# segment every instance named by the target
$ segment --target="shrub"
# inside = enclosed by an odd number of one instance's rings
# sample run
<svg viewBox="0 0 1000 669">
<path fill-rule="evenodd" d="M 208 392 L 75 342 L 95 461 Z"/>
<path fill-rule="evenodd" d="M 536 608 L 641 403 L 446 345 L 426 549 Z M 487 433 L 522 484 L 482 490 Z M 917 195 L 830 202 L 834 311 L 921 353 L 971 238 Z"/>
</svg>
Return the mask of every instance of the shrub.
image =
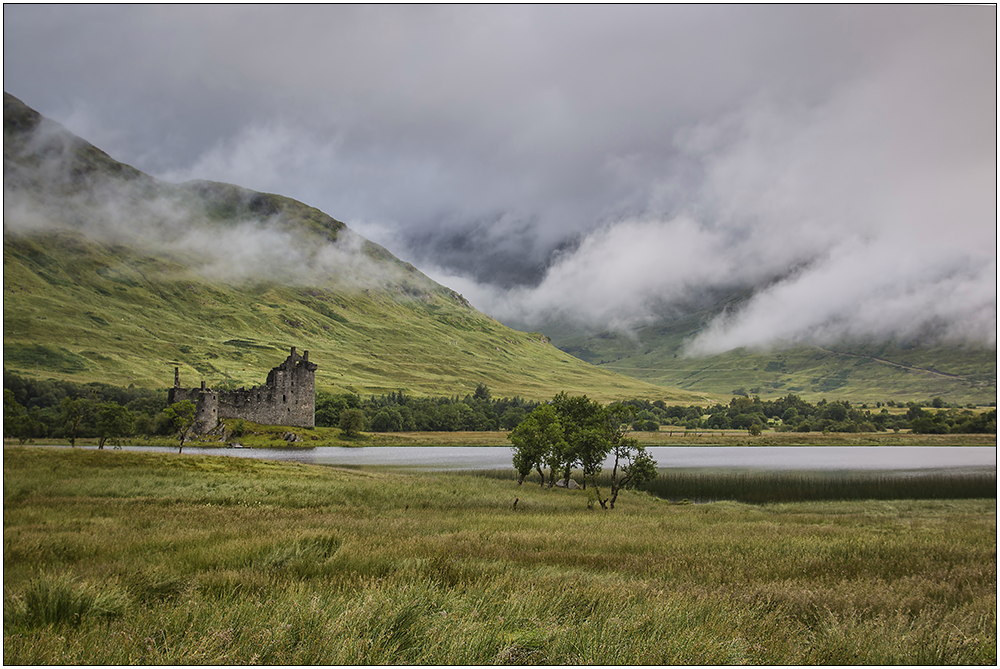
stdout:
<svg viewBox="0 0 1000 669">
<path fill-rule="evenodd" d="M 29 582 L 28 586 L 23 593 L 10 597 L 4 604 L 4 625 L 20 625 L 30 627 L 58 624 L 79 625 L 85 615 L 112 617 L 121 613 L 125 607 L 126 599 L 120 592 L 99 590 L 89 584 L 79 582 L 71 576 L 46 574 Z"/>
<path fill-rule="evenodd" d="M 355 436 L 365 429 L 365 419 L 363 411 L 359 409 L 345 409 L 340 413 L 339 427 L 346 436 Z"/>
</svg>

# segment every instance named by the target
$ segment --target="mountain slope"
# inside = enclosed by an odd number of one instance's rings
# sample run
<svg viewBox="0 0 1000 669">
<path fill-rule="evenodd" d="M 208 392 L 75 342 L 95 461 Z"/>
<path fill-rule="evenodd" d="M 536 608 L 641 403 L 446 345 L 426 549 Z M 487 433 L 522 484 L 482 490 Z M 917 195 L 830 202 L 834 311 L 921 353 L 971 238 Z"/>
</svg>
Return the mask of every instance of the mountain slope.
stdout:
<svg viewBox="0 0 1000 669">
<path fill-rule="evenodd" d="M 180 367 L 184 385 L 256 385 L 295 345 L 319 365 L 317 387 L 328 390 L 379 393 L 400 389 L 416 394 L 464 395 L 485 382 L 497 394 L 543 399 L 563 390 L 603 399 L 642 397 L 678 402 L 705 402 L 700 394 L 670 390 L 591 366 L 551 346 L 544 336 L 514 331 L 473 309 L 463 298 L 320 211 L 284 197 L 211 182 L 166 184 L 121 163 L 4 93 L 4 368 L 21 374 L 152 387 L 172 385 L 174 366 Z"/>
<path fill-rule="evenodd" d="M 996 349 L 911 342 L 843 342 L 837 345 L 792 347 L 774 351 L 735 350 L 707 357 L 685 356 L 684 345 L 725 309 L 732 309 L 751 296 L 747 289 L 713 296 L 686 313 L 670 316 L 637 331 L 631 336 L 609 332 L 583 332 L 566 324 L 544 329 L 559 348 L 594 365 L 660 385 L 717 394 L 757 394 L 765 398 L 795 393 L 812 402 L 825 397 L 861 402 L 926 400 L 938 396 L 951 403 L 987 404 L 997 400 Z"/>
</svg>

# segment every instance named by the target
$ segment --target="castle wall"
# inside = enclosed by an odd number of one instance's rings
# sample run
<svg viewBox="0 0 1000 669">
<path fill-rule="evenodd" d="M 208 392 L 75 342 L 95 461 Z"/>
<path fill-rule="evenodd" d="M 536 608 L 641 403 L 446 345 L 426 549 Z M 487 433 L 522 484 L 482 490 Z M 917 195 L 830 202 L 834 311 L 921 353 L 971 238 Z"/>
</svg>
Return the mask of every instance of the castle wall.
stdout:
<svg viewBox="0 0 1000 669">
<path fill-rule="evenodd" d="M 170 404 L 188 400 L 194 402 L 196 407 L 194 432 L 204 432 L 211 429 L 217 425 L 220 417 L 218 407 L 218 392 L 207 389 L 203 381 L 201 388 L 185 389 L 177 385 L 168 392 L 168 400 Z M 179 382 L 175 372 L 175 383 Z"/>
<path fill-rule="evenodd" d="M 292 346 L 290 356 L 278 366 L 272 369 L 263 385 L 227 391 L 214 391 L 206 388 L 203 381 L 201 390 L 180 388 L 178 374 L 175 370 L 175 386 L 170 390 L 168 398 L 171 403 L 187 400 L 196 401 L 198 431 L 203 432 L 213 428 L 221 418 L 240 419 L 268 425 L 282 425 L 311 428 L 315 426 L 315 371 L 318 366 L 308 361 L 308 350 L 300 357 Z"/>
</svg>

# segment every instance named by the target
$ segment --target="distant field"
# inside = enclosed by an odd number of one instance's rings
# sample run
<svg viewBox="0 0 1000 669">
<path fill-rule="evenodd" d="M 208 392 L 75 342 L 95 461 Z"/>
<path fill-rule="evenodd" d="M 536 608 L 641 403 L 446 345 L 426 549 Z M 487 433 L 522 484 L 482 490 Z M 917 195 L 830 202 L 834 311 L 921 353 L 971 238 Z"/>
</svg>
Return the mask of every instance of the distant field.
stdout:
<svg viewBox="0 0 1000 669">
<path fill-rule="evenodd" d="M 803 446 L 997 446 L 996 434 L 967 434 L 945 435 L 883 432 L 879 433 L 784 433 L 766 432 L 757 437 L 749 436 L 745 430 L 703 430 L 663 429 L 658 432 L 630 432 L 645 446 Z M 303 438 L 298 447 L 345 446 L 510 446 L 507 431 L 366 433 L 354 438 L 346 438 L 338 428 L 320 428 L 308 429 L 279 426 L 261 427 L 266 431 L 259 435 L 248 434 L 238 439 L 244 445 L 259 448 L 271 446 L 285 448 L 290 445 L 281 436 L 292 431 Z M 123 442 L 130 445 L 178 446 L 176 438 L 129 438 Z M 187 444 L 200 446 L 227 445 L 220 442 L 218 437 L 207 437 Z M 39 443 L 69 445 L 66 439 L 43 439 Z M 79 444 L 96 444 L 96 439 L 79 439 Z M 5 445 L 15 445 L 17 440 L 5 439 Z"/>
<path fill-rule="evenodd" d="M 551 490 L 460 474 L 392 474 L 242 459 L 107 451 L 7 447 L 4 453 L 4 662 L 14 664 L 996 664 L 996 500 L 967 500 L 675 505 L 639 493 L 624 493 L 615 512 L 588 512 L 585 491 Z"/>
<path fill-rule="evenodd" d="M 662 429 L 658 432 L 631 432 L 630 436 L 637 438 L 641 444 L 648 446 L 685 446 L 712 445 L 735 446 L 779 446 L 806 445 L 829 446 L 841 445 L 850 446 L 866 445 L 877 446 L 956 446 L 997 445 L 997 436 L 993 434 L 932 435 L 904 433 L 779 433 L 767 432 L 757 437 L 748 436 L 746 430 L 709 431 L 705 430 Z M 369 445 L 472 445 L 495 446 L 510 445 L 505 432 L 412 432 L 365 435 Z"/>
</svg>

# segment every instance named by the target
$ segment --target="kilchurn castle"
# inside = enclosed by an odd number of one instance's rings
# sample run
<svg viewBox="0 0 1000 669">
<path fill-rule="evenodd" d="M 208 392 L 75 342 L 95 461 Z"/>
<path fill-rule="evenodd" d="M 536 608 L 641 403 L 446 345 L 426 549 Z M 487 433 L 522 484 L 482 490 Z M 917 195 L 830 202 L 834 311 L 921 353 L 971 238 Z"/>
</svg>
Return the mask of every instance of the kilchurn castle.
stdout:
<svg viewBox="0 0 1000 669">
<path fill-rule="evenodd" d="M 214 429 L 222 418 L 238 418 L 262 424 L 291 426 L 311 428 L 315 426 L 315 373 L 317 365 L 308 361 L 308 351 L 304 351 L 301 356 L 296 353 L 295 347 L 291 347 L 291 353 L 285 361 L 270 371 L 264 384 L 260 386 L 230 390 L 212 390 L 202 381 L 200 388 L 181 388 L 179 377 L 179 368 L 175 368 L 174 383 L 168 394 L 168 401 L 172 403 L 188 400 L 196 403 L 196 431 L 203 432 Z"/>
</svg>

